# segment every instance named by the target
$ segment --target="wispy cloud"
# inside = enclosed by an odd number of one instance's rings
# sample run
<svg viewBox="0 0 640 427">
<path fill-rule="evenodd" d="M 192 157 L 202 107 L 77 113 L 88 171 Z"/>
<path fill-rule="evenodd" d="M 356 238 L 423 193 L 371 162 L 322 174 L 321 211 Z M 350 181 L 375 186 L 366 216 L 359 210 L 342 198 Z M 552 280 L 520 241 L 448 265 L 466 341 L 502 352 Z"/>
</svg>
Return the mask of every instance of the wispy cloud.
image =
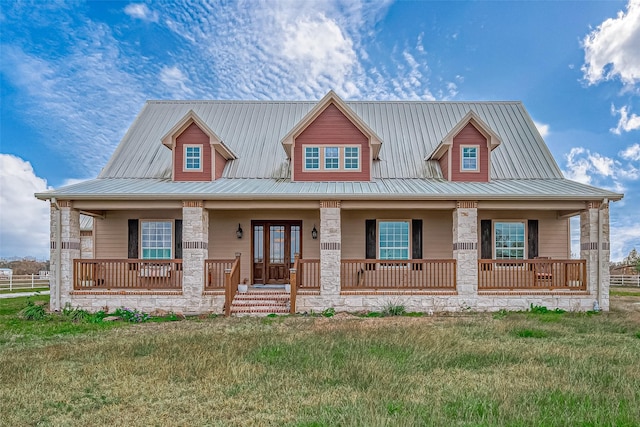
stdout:
<svg viewBox="0 0 640 427">
<path fill-rule="evenodd" d="M 170 67 L 164 66 L 160 71 L 159 80 L 167 86 L 167 88 L 171 93 L 173 97 L 180 99 L 191 96 L 195 93 L 187 86 L 190 82 L 189 78 L 176 66 Z"/>
<path fill-rule="evenodd" d="M 125 14 L 135 19 L 138 19 L 149 22 L 158 22 L 159 14 L 155 11 L 151 11 L 146 4 L 142 3 L 132 3 L 127 5 L 124 9 Z"/>
<path fill-rule="evenodd" d="M 603 80 L 618 78 L 627 86 L 633 86 L 640 81 L 640 26 L 640 0 L 629 0 L 626 12 L 620 11 L 616 18 L 611 18 L 606 20 L 584 38 L 583 43 L 585 54 L 585 62 L 582 68 L 586 81 L 590 84 L 595 84 Z"/>
<path fill-rule="evenodd" d="M 624 162 L 619 159 L 615 159 L 587 149 L 583 147 L 574 147 L 564 156 L 566 162 L 564 170 L 564 175 L 569 179 L 586 184 L 600 186 L 618 192 L 624 192 L 626 188 L 626 182 L 632 181 L 636 181 L 640 179 L 640 169 L 632 163 L 628 161 Z M 626 152 L 621 152 L 619 155 L 622 159 L 631 160 L 623 155 Z M 633 148 L 631 148 L 631 155 L 633 155 Z"/>
<path fill-rule="evenodd" d="M 616 128 L 609 129 L 613 133 L 619 135 L 623 132 L 628 132 L 640 129 L 640 118 L 637 114 L 633 114 L 629 115 L 627 106 L 624 106 L 619 109 L 615 109 L 615 105 L 612 105 L 611 110 L 613 115 L 619 114 L 620 118 Z"/>
<path fill-rule="evenodd" d="M 550 127 L 548 124 L 545 124 L 534 120 L 534 124 L 542 137 L 545 138 L 549 135 Z"/>
<path fill-rule="evenodd" d="M 635 143 L 619 153 L 619 156 L 625 159 L 633 161 L 640 161 L 640 144 L 636 143 Z"/>
</svg>

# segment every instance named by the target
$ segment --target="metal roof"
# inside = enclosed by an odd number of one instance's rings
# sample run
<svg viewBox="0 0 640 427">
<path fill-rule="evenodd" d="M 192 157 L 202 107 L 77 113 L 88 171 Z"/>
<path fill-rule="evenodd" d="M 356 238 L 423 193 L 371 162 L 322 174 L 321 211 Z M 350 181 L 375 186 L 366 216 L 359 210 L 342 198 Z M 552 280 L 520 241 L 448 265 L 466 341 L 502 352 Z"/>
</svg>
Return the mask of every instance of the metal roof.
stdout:
<svg viewBox="0 0 640 427">
<path fill-rule="evenodd" d="M 452 182 L 442 179 L 377 179 L 370 182 L 292 182 L 287 179 L 221 179 L 210 182 L 174 182 L 168 179 L 110 178 L 98 178 L 36 195 L 40 198 L 60 197 L 79 200 L 128 199 L 138 200 L 177 199 L 223 200 L 228 199 L 259 199 L 280 200 L 329 197 L 344 200 L 369 199 L 392 199 L 449 200 L 453 199 L 482 200 L 510 199 L 515 200 L 579 200 L 602 199 L 619 200 L 623 195 L 565 179 L 497 180 L 488 183 Z"/>
<path fill-rule="evenodd" d="M 93 229 L 93 217 L 86 215 L 81 214 L 80 217 L 80 230 L 85 231 L 92 231 Z"/>
<path fill-rule="evenodd" d="M 438 145 L 446 134 L 471 110 L 478 115 L 502 140 L 502 144 L 492 152 L 491 179 L 562 179 L 561 172 L 521 102 L 473 102 L 357 101 L 345 103 L 383 140 L 379 161 L 373 162 L 372 179 L 399 178 L 441 179 L 440 167 L 424 160 Z M 120 143 L 110 160 L 100 174 L 99 178 L 171 178 L 171 150 L 161 144 L 161 138 L 192 109 L 239 158 L 228 161 L 223 174 L 224 178 L 259 178 L 284 179 L 290 176 L 288 159 L 280 141 L 317 103 L 304 101 L 148 101 Z"/>
</svg>

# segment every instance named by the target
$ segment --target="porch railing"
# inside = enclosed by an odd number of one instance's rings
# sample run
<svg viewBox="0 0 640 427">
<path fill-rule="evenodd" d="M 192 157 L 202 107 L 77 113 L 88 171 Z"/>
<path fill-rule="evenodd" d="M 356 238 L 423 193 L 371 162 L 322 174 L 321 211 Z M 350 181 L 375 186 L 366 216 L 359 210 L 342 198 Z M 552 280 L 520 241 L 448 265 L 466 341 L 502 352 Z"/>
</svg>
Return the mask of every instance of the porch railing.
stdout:
<svg viewBox="0 0 640 427">
<path fill-rule="evenodd" d="M 316 259 L 298 259 L 299 262 L 297 270 L 297 274 L 298 288 L 305 290 L 320 290 L 320 260 Z"/>
<path fill-rule="evenodd" d="M 364 260 L 341 260 L 341 288 L 345 290 L 382 289 L 415 290 L 456 290 L 456 261 L 452 259 L 425 259 L 403 260 L 381 260 L 368 259 Z"/>
<path fill-rule="evenodd" d="M 478 290 L 525 290 L 529 289 L 586 290 L 586 260 L 534 259 L 530 260 L 478 260 Z"/>
<path fill-rule="evenodd" d="M 205 291 L 210 290 L 225 290 L 225 270 L 230 269 L 235 261 L 235 259 L 218 260 L 208 259 L 205 262 L 205 272 L 204 276 L 205 284 Z"/>
<path fill-rule="evenodd" d="M 165 260 L 118 259 L 74 259 L 73 284 L 75 290 L 105 289 L 182 289 L 183 272 L 181 259 Z"/>
<path fill-rule="evenodd" d="M 224 273 L 225 275 L 225 316 L 230 316 L 231 312 L 231 306 L 234 298 L 237 292 L 240 279 L 240 254 L 236 252 L 236 258 L 233 262 L 230 268 L 225 269 Z"/>
</svg>

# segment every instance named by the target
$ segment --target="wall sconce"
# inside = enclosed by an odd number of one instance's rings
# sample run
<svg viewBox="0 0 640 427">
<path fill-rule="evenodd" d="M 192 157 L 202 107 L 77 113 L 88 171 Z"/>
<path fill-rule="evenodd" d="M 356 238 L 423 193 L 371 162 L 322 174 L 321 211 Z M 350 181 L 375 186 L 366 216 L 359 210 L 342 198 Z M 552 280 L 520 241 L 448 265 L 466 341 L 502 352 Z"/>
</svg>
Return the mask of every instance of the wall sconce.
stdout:
<svg viewBox="0 0 640 427">
<path fill-rule="evenodd" d="M 315 224 L 311 232 L 312 239 L 316 240 L 318 236 L 318 232 L 315 226 Z"/>
<path fill-rule="evenodd" d="M 240 222 L 238 225 L 238 229 L 236 231 L 236 235 L 238 239 L 241 239 L 243 236 L 243 231 L 241 227 Z"/>
</svg>

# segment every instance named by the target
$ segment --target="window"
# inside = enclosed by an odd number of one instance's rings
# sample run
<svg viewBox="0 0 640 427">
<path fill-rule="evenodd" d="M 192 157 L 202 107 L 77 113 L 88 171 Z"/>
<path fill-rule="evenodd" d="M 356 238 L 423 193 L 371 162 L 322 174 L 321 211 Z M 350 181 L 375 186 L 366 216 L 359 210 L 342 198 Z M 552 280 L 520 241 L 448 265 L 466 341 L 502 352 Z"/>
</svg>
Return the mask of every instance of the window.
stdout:
<svg viewBox="0 0 640 427">
<path fill-rule="evenodd" d="M 320 161 L 319 151 L 319 147 L 305 147 L 305 169 L 319 169 Z"/>
<path fill-rule="evenodd" d="M 379 224 L 379 255 L 381 260 L 409 260 L 409 221 L 381 221 Z"/>
<path fill-rule="evenodd" d="M 478 147 L 474 146 L 462 146 L 461 149 L 461 171 L 478 171 Z"/>
<path fill-rule="evenodd" d="M 202 154 L 201 146 L 197 145 L 185 145 L 185 170 L 192 171 L 197 170 L 201 170 L 201 152 Z"/>
<path fill-rule="evenodd" d="M 359 147 L 344 147 L 344 168 L 348 170 L 359 169 Z"/>
<path fill-rule="evenodd" d="M 525 226 L 524 222 L 496 222 L 494 227 L 495 237 L 495 259 L 525 259 Z"/>
<path fill-rule="evenodd" d="M 172 221 L 143 221 L 141 224 L 141 239 L 142 259 L 171 259 L 172 237 Z"/>
<path fill-rule="evenodd" d="M 339 147 L 325 147 L 324 151 L 325 161 L 325 169 L 339 169 Z"/>
</svg>

